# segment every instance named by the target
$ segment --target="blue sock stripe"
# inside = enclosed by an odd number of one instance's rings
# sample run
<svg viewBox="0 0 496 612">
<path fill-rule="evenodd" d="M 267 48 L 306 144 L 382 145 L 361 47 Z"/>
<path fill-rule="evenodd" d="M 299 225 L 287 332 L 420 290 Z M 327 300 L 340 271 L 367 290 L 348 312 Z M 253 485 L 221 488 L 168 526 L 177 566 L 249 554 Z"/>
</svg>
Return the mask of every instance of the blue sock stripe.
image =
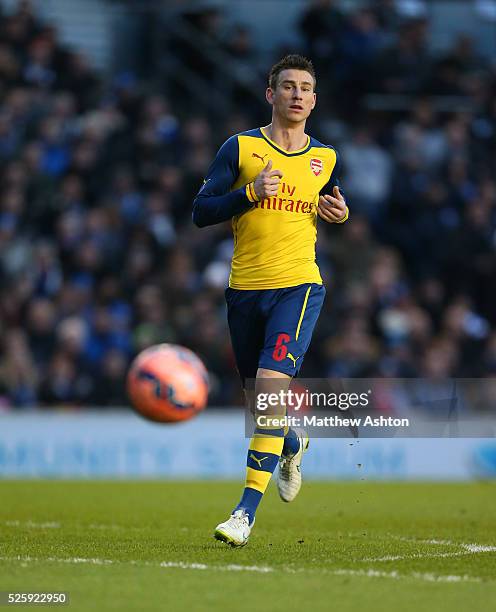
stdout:
<svg viewBox="0 0 496 612">
<path fill-rule="evenodd" d="M 249 516 L 250 526 L 253 522 L 257 508 L 264 494 L 256 490 L 249 487 L 245 487 L 242 497 L 239 503 L 233 511 L 234 512 L 240 509 L 244 510 Z"/>
<path fill-rule="evenodd" d="M 259 434 L 268 436 L 277 437 L 284 437 L 284 428 L 270 429 L 256 427 L 254 433 L 255 435 L 259 435 Z"/>
<path fill-rule="evenodd" d="M 278 464 L 279 456 L 275 454 L 271 453 L 264 453 L 259 451 L 253 450 L 248 450 L 247 459 L 247 467 L 249 467 L 259 471 L 263 471 L 273 473 Z"/>
<path fill-rule="evenodd" d="M 289 430 L 285 438 L 282 453 L 286 457 L 295 455 L 299 450 L 300 446 L 300 442 L 298 437 L 296 433 L 293 429 L 289 428 Z"/>
</svg>

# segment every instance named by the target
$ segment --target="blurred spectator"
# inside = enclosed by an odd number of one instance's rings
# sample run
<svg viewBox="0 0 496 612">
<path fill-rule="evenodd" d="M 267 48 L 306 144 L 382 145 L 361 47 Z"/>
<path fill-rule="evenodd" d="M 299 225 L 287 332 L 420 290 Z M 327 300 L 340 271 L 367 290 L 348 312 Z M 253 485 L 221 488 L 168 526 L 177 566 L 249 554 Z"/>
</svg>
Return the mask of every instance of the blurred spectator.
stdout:
<svg viewBox="0 0 496 612">
<path fill-rule="evenodd" d="M 407 160 L 410 156 L 419 161 L 419 165 L 425 169 L 431 169 L 434 173 L 445 160 L 448 153 L 448 146 L 447 137 L 440 125 L 432 104 L 429 98 L 423 97 L 417 100 L 408 119 L 399 123 L 395 130 L 395 152 L 397 160 Z"/>
<path fill-rule="evenodd" d="M 329 74 L 329 66 L 337 57 L 337 49 L 339 45 L 344 19 L 343 15 L 339 9 L 335 0 L 311 0 L 310 5 L 302 15 L 299 26 L 304 36 L 306 45 L 305 51 L 314 63 L 317 73 L 322 75 L 324 82 Z"/>
<path fill-rule="evenodd" d="M 379 55 L 374 65 L 374 77 L 370 82 L 373 91 L 379 91 L 394 94 L 410 94 L 420 93 L 426 78 L 430 73 L 430 68 L 432 60 L 428 53 L 426 45 L 426 32 L 428 24 L 424 19 L 413 19 L 402 23 L 399 29 L 396 41 L 392 46 L 383 50 Z"/>
<path fill-rule="evenodd" d="M 23 330 L 14 328 L 3 333 L 2 354 L 0 361 L 0 387 L 14 405 L 22 407 L 35 407 L 37 400 L 37 389 L 39 382 L 39 374 L 33 361 L 27 337 Z"/>
<path fill-rule="evenodd" d="M 339 109 L 345 117 L 351 119 L 360 108 L 360 101 L 364 94 L 370 90 L 372 84 L 369 80 L 373 78 L 373 67 L 376 56 L 382 45 L 381 32 L 377 20 L 373 11 L 366 8 L 361 8 L 349 16 L 340 33 L 338 47 L 338 55 L 335 68 L 338 81 L 336 85 L 340 92 L 339 101 Z"/>
<path fill-rule="evenodd" d="M 94 380 L 93 389 L 87 401 L 98 406 L 106 406 L 121 407 L 127 404 L 128 401 L 126 393 L 126 379 L 128 359 L 126 354 L 116 349 L 110 349 L 104 356 L 102 360 L 100 369 Z"/>
<path fill-rule="evenodd" d="M 390 190 L 393 164 L 389 153 L 377 145 L 368 129 L 364 126 L 360 126 L 355 131 L 351 140 L 341 147 L 342 157 L 346 180 L 346 193 L 357 212 L 365 215 L 376 222 L 382 219 Z"/>
</svg>

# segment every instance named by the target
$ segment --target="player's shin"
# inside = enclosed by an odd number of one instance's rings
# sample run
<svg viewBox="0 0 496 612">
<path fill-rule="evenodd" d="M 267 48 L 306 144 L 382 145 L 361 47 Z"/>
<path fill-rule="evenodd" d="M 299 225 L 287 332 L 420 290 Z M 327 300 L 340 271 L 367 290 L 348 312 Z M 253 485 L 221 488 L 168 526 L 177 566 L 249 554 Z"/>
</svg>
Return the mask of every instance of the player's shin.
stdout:
<svg viewBox="0 0 496 612">
<path fill-rule="evenodd" d="M 279 428 L 275 429 L 267 428 L 262 429 L 258 428 L 251 440 L 247 455 L 247 462 L 245 486 L 241 499 L 235 510 L 243 509 L 248 515 L 252 525 L 258 506 L 266 490 L 273 472 L 277 466 L 283 448 L 284 440 L 284 428 Z"/>
<path fill-rule="evenodd" d="M 240 501 L 235 510 L 243 510 L 249 515 L 250 525 L 254 520 L 256 510 L 268 486 L 270 479 L 278 464 L 283 448 L 287 428 L 281 425 L 281 417 L 285 417 L 286 409 L 282 402 L 259 410 L 256 398 L 262 393 L 267 397 L 267 391 L 274 393 L 281 390 L 286 390 L 289 385 L 289 378 L 272 377 L 265 379 L 256 379 L 256 393 L 247 392 L 247 399 L 255 419 L 255 430 L 248 449 L 245 487 Z"/>
</svg>

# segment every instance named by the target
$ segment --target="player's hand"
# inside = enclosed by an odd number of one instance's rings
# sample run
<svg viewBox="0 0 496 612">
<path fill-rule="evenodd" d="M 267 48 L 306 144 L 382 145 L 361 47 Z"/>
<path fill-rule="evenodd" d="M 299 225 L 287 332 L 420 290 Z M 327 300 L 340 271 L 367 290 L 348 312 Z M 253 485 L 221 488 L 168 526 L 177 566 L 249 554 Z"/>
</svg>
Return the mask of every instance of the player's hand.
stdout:
<svg viewBox="0 0 496 612">
<path fill-rule="evenodd" d="M 255 179 L 253 187 L 256 194 L 260 201 L 264 199 L 277 195 L 280 182 L 283 176 L 282 172 L 279 170 L 272 170 L 272 160 L 269 160 L 266 166 Z"/>
<path fill-rule="evenodd" d="M 333 192 L 334 196 L 328 195 L 319 196 L 318 209 L 318 214 L 323 220 L 329 223 L 334 223 L 342 221 L 345 217 L 347 213 L 347 207 L 344 198 L 340 192 L 338 187 L 334 185 Z"/>
</svg>

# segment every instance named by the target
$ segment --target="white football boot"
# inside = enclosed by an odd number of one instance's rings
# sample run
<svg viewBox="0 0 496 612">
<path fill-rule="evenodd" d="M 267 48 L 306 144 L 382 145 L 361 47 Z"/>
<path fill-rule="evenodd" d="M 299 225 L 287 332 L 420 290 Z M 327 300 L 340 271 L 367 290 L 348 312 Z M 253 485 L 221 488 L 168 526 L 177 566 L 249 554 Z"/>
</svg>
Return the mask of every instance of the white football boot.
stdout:
<svg viewBox="0 0 496 612">
<path fill-rule="evenodd" d="M 214 534 L 215 539 L 222 541 L 234 547 L 241 547 L 247 544 L 254 521 L 250 527 L 249 521 L 249 517 L 244 510 L 239 509 L 233 512 L 229 519 L 216 527 Z"/>
<path fill-rule="evenodd" d="M 299 492 L 302 484 L 301 468 L 302 456 L 308 450 L 309 442 L 309 437 L 306 431 L 302 429 L 295 428 L 294 430 L 298 437 L 300 444 L 299 450 L 295 455 L 288 457 L 281 455 L 279 462 L 279 466 L 277 484 L 280 497 L 284 502 L 290 502 L 294 500 Z"/>
</svg>

